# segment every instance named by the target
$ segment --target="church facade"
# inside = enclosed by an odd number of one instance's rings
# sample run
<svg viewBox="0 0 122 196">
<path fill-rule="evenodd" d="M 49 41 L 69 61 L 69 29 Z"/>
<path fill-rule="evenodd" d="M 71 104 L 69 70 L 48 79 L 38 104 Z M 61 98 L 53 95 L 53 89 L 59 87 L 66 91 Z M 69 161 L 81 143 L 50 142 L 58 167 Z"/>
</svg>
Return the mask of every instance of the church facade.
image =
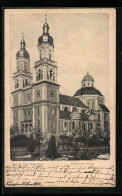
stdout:
<svg viewBox="0 0 122 196">
<path fill-rule="evenodd" d="M 14 89 L 12 93 L 12 104 L 13 126 L 17 126 L 19 130 L 19 134 L 23 134 L 30 138 L 30 134 L 36 134 L 37 127 L 40 127 L 41 132 L 44 134 L 61 134 L 63 133 L 70 134 L 77 129 L 79 129 L 82 131 L 90 131 L 93 135 L 99 127 L 103 131 L 109 131 L 109 111 L 105 104 L 104 97 L 99 90 L 95 89 L 94 85 L 94 81 L 93 77 L 88 74 L 84 77 L 81 83 L 81 88 L 72 96 L 63 95 L 59 93 L 60 86 L 57 82 L 57 64 L 54 60 L 54 42 L 52 38 L 49 33 L 49 26 L 46 21 L 43 27 L 43 34 L 39 38 L 37 47 L 39 55 L 39 60 L 35 62 L 34 68 L 36 77 L 36 82 L 33 83 L 33 77 L 30 71 L 30 58 L 29 54 L 26 49 L 26 44 L 23 36 L 20 45 L 20 50 L 16 54 L 16 71 L 13 76 L 14 82 Z"/>
</svg>

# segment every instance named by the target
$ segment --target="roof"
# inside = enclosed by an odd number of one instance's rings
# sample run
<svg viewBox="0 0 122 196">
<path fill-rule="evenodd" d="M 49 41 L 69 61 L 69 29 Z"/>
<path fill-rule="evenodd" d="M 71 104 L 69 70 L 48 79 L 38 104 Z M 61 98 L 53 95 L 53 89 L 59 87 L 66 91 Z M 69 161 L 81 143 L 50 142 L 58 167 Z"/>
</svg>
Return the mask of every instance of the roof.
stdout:
<svg viewBox="0 0 122 196">
<path fill-rule="evenodd" d="M 82 82 L 85 81 L 94 81 L 93 77 L 88 74 L 86 76 L 85 75 L 82 81 Z"/>
<path fill-rule="evenodd" d="M 89 108 L 85 105 L 77 98 L 70 96 L 60 94 L 59 96 L 60 104 L 69 105 L 78 107 L 87 108 Z"/>
<path fill-rule="evenodd" d="M 42 44 L 43 43 L 48 43 L 54 47 L 53 39 L 52 36 L 48 35 L 50 34 L 44 34 L 46 35 L 41 35 L 38 40 L 38 45 Z M 47 36 L 47 40 L 45 41 L 43 41 L 43 37 L 46 36 Z"/>
<path fill-rule="evenodd" d="M 105 105 L 101 104 L 99 104 L 100 107 L 103 111 L 108 112 L 109 112 L 109 110 Z"/>
<path fill-rule="evenodd" d="M 86 87 L 82 88 L 77 91 L 76 92 L 74 95 L 74 96 L 85 95 L 83 94 L 88 94 L 92 95 L 93 94 L 101 96 L 103 96 L 100 91 L 96 89 L 93 87 Z"/>
<path fill-rule="evenodd" d="M 16 59 L 22 58 L 29 59 L 29 57 L 30 59 L 29 54 L 26 49 L 20 49 L 16 54 Z"/>
<path fill-rule="evenodd" d="M 20 47 L 21 45 L 20 50 L 16 53 L 16 57 L 17 61 L 19 58 L 23 58 L 28 59 L 30 58 L 29 55 L 28 51 L 26 49 L 26 44 L 24 39 L 22 39 L 20 43 Z"/>
<path fill-rule="evenodd" d="M 46 21 L 43 26 L 43 35 L 40 36 L 38 40 L 38 45 L 45 43 L 47 43 L 53 46 L 54 48 L 54 44 L 52 36 L 49 35 L 49 26 Z"/>
<path fill-rule="evenodd" d="M 72 118 L 70 116 L 71 112 L 66 111 L 68 112 L 62 111 L 60 111 L 59 114 L 59 119 L 63 119 L 70 120 Z"/>
<path fill-rule="evenodd" d="M 71 112 L 67 111 L 60 111 L 59 114 L 59 119 L 62 119 L 71 120 Z M 80 117 L 81 121 L 89 121 L 88 115 L 84 113 L 80 113 Z"/>
</svg>

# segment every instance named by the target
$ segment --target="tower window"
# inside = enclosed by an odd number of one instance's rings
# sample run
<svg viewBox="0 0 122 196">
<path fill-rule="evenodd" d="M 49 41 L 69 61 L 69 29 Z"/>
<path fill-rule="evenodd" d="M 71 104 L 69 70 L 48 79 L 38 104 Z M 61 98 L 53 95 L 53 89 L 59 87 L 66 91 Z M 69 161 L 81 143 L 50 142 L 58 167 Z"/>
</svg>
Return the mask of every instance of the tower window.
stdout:
<svg viewBox="0 0 122 196">
<path fill-rule="evenodd" d="M 41 72 L 39 68 L 39 72 L 38 79 L 39 81 L 40 79 Z"/>
<path fill-rule="evenodd" d="M 25 112 L 25 117 L 26 115 L 26 110 Z"/>
<path fill-rule="evenodd" d="M 51 114 L 54 114 L 54 108 L 51 108 Z"/>
<path fill-rule="evenodd" d="M 26 85 L 28 85 L 28 80 L 26 78 L 25 83 L 26 81 Z"/>
<path fill-rule="evenodd" d="M 49 55 L 49 60 L 51 60 L 51 55 Z"/>
<path fill-rule="evenodd" d="M 100 114 L 98 114 L 98 121 L 100 121 Z"/>
<path fill-rule="evenodd" d="M 68 107 L 65 107 L 64 110 L 66 113 L 68 111 Z"/>
<path fill-rule="evenodd" d="M 52 79 L 53 73 L 52 69 L 50 69 L 50 79 Z"/>
<path fill-rule="evenodd" d="M 38 122 L 38 126 L 40 126 L 40 121 L 38 119 L 37 124 Z"/>
<path fill-rule="evenodd" d="M 36 96 L 39 97 L 40 95 L 40 90 L 36 91 Z"/>
<path fill-rule="evenodd" d="M 30 111 L 28 111 L 28 116 L 30 116 Z"/>
<path fill-rule="evenodd" d="M 72 122 L 72 128 L 75 129 L 75 122 Z"/>
<path fill-rule="evenodd" d="M 96 108 L 95 107 L 95 104 L 96 103 L 92 102 L 92 109 Z"/>
<path fill-rule="evenodd" d="M 84 82 L 84 86 L 85 88 L 85 84 Z"/>
<path fill-rule="evenodd" d="M 90 102 L 87 102 L 87 106 L 90 107 Z"/>
<path fill-rule="evenodd" d="M 67 122 L 65 120 L 64 125 L 65 129 L 67 126 Z"/>
<path fill-rule="evenodd" d="M 38 117 L 40 113 L 39 107 L 38 110 Z"/>
<path fill-rule="evenodd" d="M 53 79 L 55 82 L 55 71 L 53 74 Z"/>
<path fill-rule="evenodd" d="M 92 129 L 93 125 L 92 127 L 92 123 L 90 123 L 90 129 Z"/>
<path fill-rule="evenodd" d="M 47 79 L 49 79 L 49 71 L 47 71 Z"/>
<path fill-rule="evenodd" d="M 27 98 L 28 101 L 30 101 L 30 95 L 28 95 Z"/>
</svg>

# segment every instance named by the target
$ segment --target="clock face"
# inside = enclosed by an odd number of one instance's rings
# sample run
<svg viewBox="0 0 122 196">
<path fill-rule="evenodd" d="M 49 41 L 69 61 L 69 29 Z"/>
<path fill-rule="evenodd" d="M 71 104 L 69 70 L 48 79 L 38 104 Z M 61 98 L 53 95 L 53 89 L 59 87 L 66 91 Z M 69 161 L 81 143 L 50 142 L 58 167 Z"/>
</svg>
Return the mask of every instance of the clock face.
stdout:
<svg viewBox="0 0 122 196">
<path fill-rule="evenodd" d="M 52 90 L 50 90 L 50 97 L 54 97 L 54 91 Z"/>
<path fill-rule="evenodd" d="M 48 37 L 47 36 L 43 36 L 43 40 L 44 42 L 48 41 Z"/>
</svg>

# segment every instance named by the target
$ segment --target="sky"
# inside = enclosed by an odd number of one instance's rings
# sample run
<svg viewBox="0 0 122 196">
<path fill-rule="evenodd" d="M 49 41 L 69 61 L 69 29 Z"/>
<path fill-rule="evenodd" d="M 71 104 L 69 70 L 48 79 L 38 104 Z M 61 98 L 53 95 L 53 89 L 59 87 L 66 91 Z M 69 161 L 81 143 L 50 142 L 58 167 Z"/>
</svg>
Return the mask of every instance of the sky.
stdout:
<svg viewBox="0 0 122 196">
<path fill-rule="evenodd" d="M 77 90 L 81 88 L 81 81 L 88 71 L 90 75 L 94 78 L 95 82 L 94 87 L 102 92 L 105 98 L 105 104 L 109 109 L 110 98 L 109 85 L 109 68 L 110 70 L 109 61 L 109 15 L 106 13 L 56 13 L 48 13 L 47 16 L 47 21 L 50 27 L 49 32 L 54 40 L 54 58 L 57 63 L 58 68 L 58 72 L 57 78 L 60 85 L 60 93 L 66 95 L 73 96 Z M 16 70 L 16 54 L 20 47 L 20 42 L 22 38 L 22 32 L 24 32 L 24 37 L 26 44 L 26 48 L 30 55 L 30 64 L 31 72 L 34 73 L 34 62 L 39 61 L 39 56 L 37 48 L 38 39 L 42 34 L 43 30 L 42 28 L 45 21 L 45 14 L 11 14 L 9 18 L 9 27 L 10 61 L 10 74 L 11 92 L 13 89 L 13 80 L 12 78 L 13 74 Z"/>
</svg>

